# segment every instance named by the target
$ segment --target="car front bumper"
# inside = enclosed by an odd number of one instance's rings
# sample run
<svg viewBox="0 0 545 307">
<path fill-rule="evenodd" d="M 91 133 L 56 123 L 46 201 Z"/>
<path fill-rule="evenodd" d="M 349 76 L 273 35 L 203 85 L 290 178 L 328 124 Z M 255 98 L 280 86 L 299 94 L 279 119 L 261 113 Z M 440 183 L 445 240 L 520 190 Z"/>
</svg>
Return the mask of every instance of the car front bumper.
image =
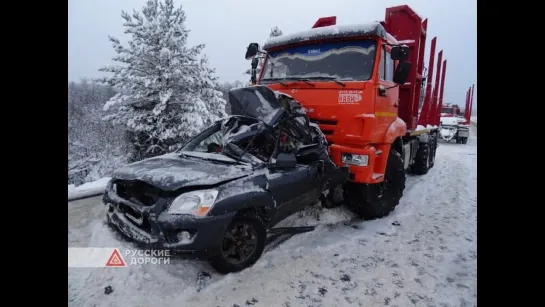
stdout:
<svg viewBox="0 0 545 307">
<path fill-rule="evenodd" d="M 174 253 L 197 258 L 208 258 L 219 252 L 224 233 L 234 217 L 235 213 L 230 213 L 218 216 L 199 218 L 181 215 L 171 215 L 163 212 L 158 215 L 153 214 L 153 211 L 120 198 L 107 188 L 103 201 L 106 207 L 106 215 L 109 224 L 125 237 L 142 248 L 151 249 L 169 250 Z"/>
</svg>

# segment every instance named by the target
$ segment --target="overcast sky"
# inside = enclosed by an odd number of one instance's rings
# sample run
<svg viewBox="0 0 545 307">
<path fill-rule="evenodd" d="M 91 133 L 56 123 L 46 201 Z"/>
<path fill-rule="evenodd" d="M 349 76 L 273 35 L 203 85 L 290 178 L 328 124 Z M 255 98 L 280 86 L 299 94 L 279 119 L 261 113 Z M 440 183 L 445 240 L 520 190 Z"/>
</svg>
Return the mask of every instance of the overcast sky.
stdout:
<svg viewBox="0 0 545 307">
<path fill-rule="evenodd" d="M 242 74 L 251 64 L 242 57 L 249 42 L 257 42 L 261 44 L 268 36 L 271 28 L 276 25 L 286 34 L 311 28 L 318 17 L 337 16 L 337 24 L 350 24 L 384 20 L 385 7 L 407 4 L 423 17 L 428 19 L 428 36 L 427 47 L 429 51 L 431 37 L 438 36 L 437 52 L 443 48 L 443 59 L 448 59 L 444 101 L 455 103 L 464 109 L 466 90 L 477 80 L 477 16 L 476 0 L 287 0 L 262 1 L 248 0 L 175 0 L 175 4 L 182 5 L 187 17 L 187 26 L 190 30 L 189 44 L 206 43 L 205 52 L 221 81 L 247 81 L 248 76 Z M 121 10 L 131 11 L 135 8 L 139 10 L 147 0 L 69 0 L 68 43 L 68 80 L 75 81 L 82 77 L 96 77 L 101 75 L 97 68 L 109 63 L 114 52 L 108 40 L 108 35 L 124 39 L 121 15 Z M 427 52 L 425 65 L 428 65 L 429 53 Z M 474 106 L 475 108 L 477 90 L 475 90 Z"/>
</svg>

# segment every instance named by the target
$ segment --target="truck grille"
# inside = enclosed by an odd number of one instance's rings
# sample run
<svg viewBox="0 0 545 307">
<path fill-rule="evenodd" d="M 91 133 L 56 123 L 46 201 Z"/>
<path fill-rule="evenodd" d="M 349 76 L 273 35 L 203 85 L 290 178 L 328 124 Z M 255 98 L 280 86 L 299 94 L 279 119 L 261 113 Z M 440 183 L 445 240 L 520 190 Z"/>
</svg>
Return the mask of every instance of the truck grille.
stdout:
<svg viewBox="0 0 545 307">
<path fill-rule="evenodd" d="M 320 125 L 337 125 L 338 121 L 336 120 L 330 120 L 314 119 L 310 119 L 311 122 Z"/>
<path fill-rule="evenodd" d="M 336 127 L 323 127 L 326 126 L 335 126 L 338 124 L 338 120 L 323 119 L 319 119 L 311 118 L 310 121 L 311 122 L 319 125 L 321 130 L 324 135 L 333 135 L 334 133 L 334 128 Z"/>
<path fill-rule="evenodd" d="M 144 182 L 140 181 L 125 181 L 121 180 L 114 183 L 116 186 L 116 194 L 120 197 L 126 200 L 141 206 L 151 206 L 155 204 L 159 198 L 160 190 Z"/>
</svg>

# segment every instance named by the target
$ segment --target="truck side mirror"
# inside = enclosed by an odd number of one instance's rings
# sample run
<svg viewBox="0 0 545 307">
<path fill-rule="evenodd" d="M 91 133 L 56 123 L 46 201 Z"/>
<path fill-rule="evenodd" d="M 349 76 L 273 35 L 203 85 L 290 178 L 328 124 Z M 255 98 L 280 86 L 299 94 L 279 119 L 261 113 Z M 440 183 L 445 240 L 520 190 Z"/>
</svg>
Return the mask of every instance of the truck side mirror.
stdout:
<svg viewBox="0 0 545 307">
<path fill-rule="evenodd" d="M 248 47 L 245 55 L 245 59 L 248 60 L 249 60 L 255 57 L 257 54 L 259 50 L 259 45 L 256 43 L 250 43 Z"/>
<path fill-rule="evenodd" d="M 407 60 L 408 58 L 409 52 L 409 48 L 408 46 L 404 46 L 396 45 L 391 48 L 390 55 L 392 60 Z"/>
<path fill-rule="evenodd" d="M 255 58 L 255 56 L 252 60 L 251 65 L 251 69 L 257 69 L 258 63 L 259 62 L 258 58 Z"/>
<path fill-rule="evenodd" d="M 251 82 L 252 84 L 256 84 L 257 80 L 257 69 L 258 63 L 259 61 L 257 57 L 255 57 L 252 59 L 251 66 Z"/>
<path fill-rule="evenodd" d="M 411 62 L 410 62 L 403 60 L 399 61 L 395 70 L 393 78 L 393 82 L 400 85 L 405 83 L 407 80 L 412 66 Z"/>
</svg>

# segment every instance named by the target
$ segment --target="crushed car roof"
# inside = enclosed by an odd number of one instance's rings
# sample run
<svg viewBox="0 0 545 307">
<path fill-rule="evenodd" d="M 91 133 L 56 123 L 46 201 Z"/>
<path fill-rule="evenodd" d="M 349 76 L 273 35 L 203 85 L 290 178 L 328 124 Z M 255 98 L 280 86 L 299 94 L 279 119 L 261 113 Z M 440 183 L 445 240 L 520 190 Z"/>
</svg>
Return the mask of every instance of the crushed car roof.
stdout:
<svg viewBox="0 0 545 307">
<path fill-rule="evenodd" d="M 277 96 L 274 91 L 263 85 L 258 85 L 256 86 L 251 86 L 247 87 L 235 88 L 229 91 L 229 103 L 231 106 L 231 111 L 232 115 L 239 115 L 253 117 L 263 121 L 268 124 L 272 124 L 273 117 L 276 113 L 275 111 L 281 108 L 281 103 L 277 100 Z"/>
</svg>

